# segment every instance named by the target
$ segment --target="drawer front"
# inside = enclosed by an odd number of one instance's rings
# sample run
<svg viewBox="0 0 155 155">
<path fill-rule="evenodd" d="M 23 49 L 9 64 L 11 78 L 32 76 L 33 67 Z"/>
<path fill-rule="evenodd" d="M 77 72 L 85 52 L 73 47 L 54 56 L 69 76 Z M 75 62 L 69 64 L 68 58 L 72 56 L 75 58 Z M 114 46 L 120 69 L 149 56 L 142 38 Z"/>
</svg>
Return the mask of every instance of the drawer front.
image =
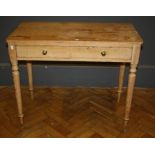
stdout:
<svg viewBox="0 0 155 155">
<path fill-rule="evenodd" d="M 122 60 L 126 61 L 130 61 L 131 60 L 132 52 L 132 48 L 123 48 L 97 47 L 63 47 L 43 46 L 17 46 L 17 58 L 20 60 L 44 60 L 53 60 L 57 61 L 61 60 L 68 61 L 117 61 L 115 62 Z"/>
</svg>

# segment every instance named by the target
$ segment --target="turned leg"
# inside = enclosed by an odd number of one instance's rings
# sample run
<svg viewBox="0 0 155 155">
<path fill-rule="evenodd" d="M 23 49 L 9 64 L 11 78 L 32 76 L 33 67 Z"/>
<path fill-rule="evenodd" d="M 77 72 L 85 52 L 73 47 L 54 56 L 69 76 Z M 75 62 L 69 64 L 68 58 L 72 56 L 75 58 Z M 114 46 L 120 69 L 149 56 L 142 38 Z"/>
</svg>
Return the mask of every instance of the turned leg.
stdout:
<svg viewBox="0 0 155 155">
<path fill-rule="evenodd" d="M 120 67 L 119 76 L 118 89 L 118 93 L 117 102 L 121 101 L 120 100 L 121 95 L 122 91 L 123 84 L 124 80 L 125 68 L 125 64 L 121 64 Z"/>
<path fill-rule="evenodd" d="M 22 102 L 21 92 L 20 83 L 20 79 L 19 74 L 18 67 L 19 66 L 16 65 L 12 66 L 13 79 L 14 83 L 16 98 L 18 110 L 18 115 L 20 119 L 21 124 L 23 124 L 23 117 Z"/>
<path fill-rule="evenodd" d="M 32 63 L 31 62 L 27 62 L 27 66 L 28 78 L 29 89 L 31 97 L 32 101 L 34 97 L 33 90 L 33 83 L 32 70 Z"/>
<path fill-rule="evenodd" d="M 132 100 L 134 87 L 135 83 L 136 73 L 136 69 L 137 65 L 132 65 L 131 63 L 129 76 L 128 83 L 127 93 L 126 104 L 125 111 L 125 115 L 124 122 L 125 120 L 124 125 L 126 126 L 128 122 L 129 118 L 129 115 L 130 113 Z"/>
<path fill-rule="evenodd" d="M 20 123 L 23 124 L 23 118 L 24 114 L 23 116 L 22 103 L 21 91 L 20 82 L 20 77 L 18 67 L 18 63 L 16 53 L 15 46 L 13 45 L 9 45 L 9 53 L 10 59 L 12 66 L 12 72 L 14 84 L 15 90 L 16 99 L 18 111 L 18 115 L 20 119 Z"/>
</svg>

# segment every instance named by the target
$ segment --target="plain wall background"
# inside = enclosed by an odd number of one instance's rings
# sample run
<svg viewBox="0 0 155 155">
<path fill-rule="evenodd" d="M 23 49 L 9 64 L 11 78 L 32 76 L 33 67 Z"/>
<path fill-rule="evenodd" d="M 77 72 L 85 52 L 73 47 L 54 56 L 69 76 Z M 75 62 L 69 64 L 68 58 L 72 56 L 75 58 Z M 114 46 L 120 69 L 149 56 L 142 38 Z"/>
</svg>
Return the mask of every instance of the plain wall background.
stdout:
<svg viewBox="0 0 155 155">
<path fill-rule="evenodd" d="M 5 40 L 9 33 L 13 31 L 20 22 L 25 21 L 66 21 L 101 22 L 128 22 L 133 23 L 144 40 L 144 45 L 141 52 L 140 61 L 137 74 L 136 85 L 138 87 L 155 87 L 155 43 L 155 29 L 154 31 L 155 23 L 155 17 L 0 17 L 0 85 L 12 85 L 12 81 L 11 68 L 10 64 L 7 50 L 7 46 Z M 110 87 L 117 86 L 118 76 L 118 65 L 114 66 L 112 64 L 96 63 L 54 63 L 50 62 L 50 63 L 43 62 L 41 63 L 33 63 L 33 76 L 35 85 L 58 86 L 69 86 L 67 87 L 73 86 L 106 87 Z M 27 83 L 27 75 L 25 65 L 24 63 L 20 63 L 21 83 L 25 86 Z M 128 66 L 127 68 L 125 83 L 125 87 L 127 84 L 127 80 Z"/>
</svg>

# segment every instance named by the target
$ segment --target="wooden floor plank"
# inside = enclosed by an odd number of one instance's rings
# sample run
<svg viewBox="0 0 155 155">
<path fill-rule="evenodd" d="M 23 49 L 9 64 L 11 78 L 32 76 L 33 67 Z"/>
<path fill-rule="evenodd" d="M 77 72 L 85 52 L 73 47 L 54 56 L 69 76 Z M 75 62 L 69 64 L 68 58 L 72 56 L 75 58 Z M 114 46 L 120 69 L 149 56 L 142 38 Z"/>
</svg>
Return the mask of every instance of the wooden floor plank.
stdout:
<svg viewBox="0 0 155 155">
<path fill-rule="evenodd" d="M 21 126 L 17 117 L 17 112 L 16 101 L 14 93 L 14 89 L 11 87 L 0 87 L 0 137 L 36 137 L 67 138 L 74 137 L 85 138 L 83 137 L 92 138 L 96 138 L 119 137 L 126 138 L 124 137 L 151 138 L 155 138 L 155 89 L 141 89 L 135 88 L 134 94 L 131 115 L 127 130 L 124 134 L 123 129 L 123 120 L 125 104 L 126 93 L 126 89 L 123 89 L 122 97 L 121 98 L 120 103 L 116 103 L 117 99 L 117 89 L 99 88 L 34 88 L 34 100 L 31 100 L 29 92 L 27 87 L 22 88 L 22 92 L 24 112 L 24 124 Z"/>
</svg>

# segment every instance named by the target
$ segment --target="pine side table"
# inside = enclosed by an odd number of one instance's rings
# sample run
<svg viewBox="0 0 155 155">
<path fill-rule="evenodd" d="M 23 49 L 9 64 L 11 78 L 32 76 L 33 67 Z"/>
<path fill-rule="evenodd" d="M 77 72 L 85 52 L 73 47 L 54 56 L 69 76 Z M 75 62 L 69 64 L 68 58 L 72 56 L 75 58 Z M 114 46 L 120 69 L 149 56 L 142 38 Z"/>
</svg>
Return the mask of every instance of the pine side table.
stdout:
<svg viewBox="0 0 155 155">
<path fill-rule="evenodd" d="M 20 77 L 18 63 L 18 61 L 26 61 L 27 65 L 29 84 L 29 88 L 32 99 L 33 99 L 32 65 L 32 61 L 63 61 L 70 62 L 68 61 L 76 62 L 74 61 L 85 62 L 118 62 L 120 65 L 119 79 L 118 90 L 118 97 L 117 101 L 119 102 L 122 88 L 125 69 L 126 63 L 130 64 L 126 102 L 125 114 L 124 119 L 124 123 L 127 124 L 129 117 L 131 106 L 136 75 L 136 70 L 139 60 L 139 58 L 143 41 L 142 39 L 132 24 L 126 23 L 102 23 L 70 22 L 22 22 L 7 38 L 8 48 L 10 59 L 12 66 L 12 71 L 15 90 L 17 104 L 18 110 L 18 115 L 20 119 L 21 125 L 23 122 L 22 97 L 21 94 Z"/>
</svg>

